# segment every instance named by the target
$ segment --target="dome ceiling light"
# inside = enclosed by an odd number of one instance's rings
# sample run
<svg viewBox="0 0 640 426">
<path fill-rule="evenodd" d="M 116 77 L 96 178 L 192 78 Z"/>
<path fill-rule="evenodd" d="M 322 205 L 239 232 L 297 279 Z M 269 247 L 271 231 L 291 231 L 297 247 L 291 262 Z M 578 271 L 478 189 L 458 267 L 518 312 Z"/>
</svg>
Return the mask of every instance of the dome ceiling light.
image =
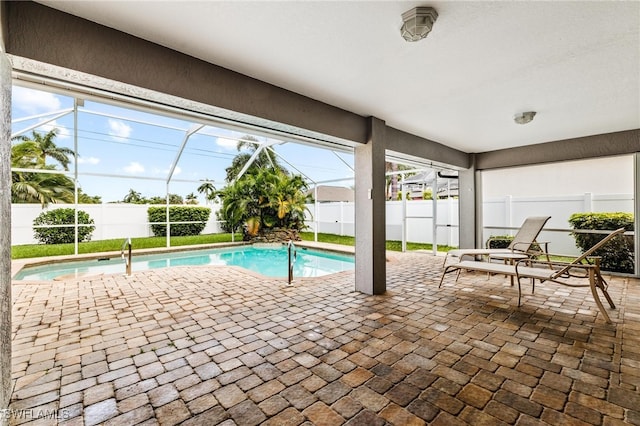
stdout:
<svg viewBox="0 0 640 426">
<path fill-rule="evenodd" d="M 534 111 L 526 111 L 528 112 L 523 112 L 515 115 L 514 118 L 515 123 L 520 124 L 526 124 L 532 121 L 536 114 L 536 112 Z"/>
<path fill-rule="evenodd" d="M 413 42 L 418 41 L 426 37 L 432 29 L 434 23 L 438 16 L 437 12 L 432 7 L 416 7 L 402 14 L 403 24 L 401 28 L 401 35 L 406 41 Z"/>
</svg>

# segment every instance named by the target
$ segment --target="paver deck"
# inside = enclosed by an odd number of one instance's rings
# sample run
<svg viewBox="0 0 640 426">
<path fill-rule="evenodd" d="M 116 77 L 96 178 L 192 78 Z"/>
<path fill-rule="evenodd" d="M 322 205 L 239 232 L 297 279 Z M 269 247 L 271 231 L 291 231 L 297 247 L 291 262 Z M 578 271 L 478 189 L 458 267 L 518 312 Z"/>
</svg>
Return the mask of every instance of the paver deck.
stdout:
<svg viewBox="0 0 640 426">
<path fill-rule="evenodd" d="M 442 259 L 424 254 L 390 254 L 387 294 L 375 297 L 355 292 L 352 271 L 314 279 L 299 279 L 290 287 L 284 279 L 269 279 L 235 267 L 180 267 L 136 273 L 129 277 L 116 275 L 37 284 L 13 283 L 13 390 L 10 424 L 38 425 L 217 425 L 374 425 L 541 424 L 594 425 L 640 424 L 640 281 L 621 277 L 610 278 L 610 292 L 619 309 L 609 311 L 614 324 L 606 324 L 598 312 L 587 288 L 573 289 L 537 283 L 535 296 L 524 290 L 523 306 L 517 308 L 517 292 L 505 277 L 464 274 L 456 284 L 451 278 L 438 290 Z"/>
</svg>

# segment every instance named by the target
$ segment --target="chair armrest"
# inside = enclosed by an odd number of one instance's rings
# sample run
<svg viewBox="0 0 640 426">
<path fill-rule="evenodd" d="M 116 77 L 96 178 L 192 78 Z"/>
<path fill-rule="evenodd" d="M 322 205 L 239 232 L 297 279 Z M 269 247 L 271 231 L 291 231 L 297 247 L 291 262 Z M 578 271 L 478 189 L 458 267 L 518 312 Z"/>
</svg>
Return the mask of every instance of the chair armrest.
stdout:
<svg viewBox="0 0 640 426">
<path fill-rule="evenodd" d="M 569 278 L 567 277 L 586 278 L 588 275 L 590 269 L 594 269 L 599 275 L 599 260 L 592 264 L 576 263 L 557 261 L 549 261 L 541 259 L 535 259 L 532 258 L 528 259 L 523 259 L 516 262 L 516 273 L 519 267 L 529 267 L 536 268 L 536 267 L 545 269 L 549 268 L 557 272 L 553 274 L 553 278 L 560 277 Z M 582 271 L 577 274 L 576 271 Z"/>
</svg>

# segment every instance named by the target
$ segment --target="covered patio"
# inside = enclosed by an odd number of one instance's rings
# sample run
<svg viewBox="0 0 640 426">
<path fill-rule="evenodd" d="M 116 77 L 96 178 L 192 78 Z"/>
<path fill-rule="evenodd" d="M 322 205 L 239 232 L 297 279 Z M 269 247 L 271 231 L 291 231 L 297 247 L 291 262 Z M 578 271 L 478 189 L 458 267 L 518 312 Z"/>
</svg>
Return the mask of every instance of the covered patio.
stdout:
<svg viewBox="0 0 640 426">
<path fill-rule="evenodd" d="M 13 376 L 12 424 L 111 425 L 137 424 L 230 425 L 338 425 L 573 424 L 601 425 L 640 424 L 640 397 L 634 390 L 640 385 L 640 283 L 636 278 L 608 277 L 610 293 L 619 309 L 609 311 L 613 324 L 604 323 L 587 289 L 570 289 L 537 283 L 534 296 L 527 285 L 523 305 L 517 308 L 517 292 L 504 277 L 468 274 L 437 289 L 442 259 L 423 253 L 388 253 L 387 292 L 379 297 L 366 295 L 353 290 L 353 272 L 338 273 L 327 278 L 299 279 L 291 287 L 282 279 L 267 279 L 242 269 L 225 267 L 174 268 L 136 273 L 129 277 L 117 275 L 37 284 L 14 284 Z"/>
<path fill-rule="evenodd" d="M 276 425 L 493 424 L 640 424 L 640 304 L 640 237 L 640 60 L 639 3 L 631 2 L 435 2 L 438 18 L 427 40 L 407 44 L 400 35 L 403 11 L 422 4 L 411 2 L 292 2 L 273 7 L 273 2 L 5 2 L 0 3 L 3 137 L 0 151 L 3 184 L 10 182 L 11 86 L 41 87 L 70 94 L 78 104 L 87 99 L 126 103 L 136 108 L 270 136 L 284 136 L 316 146 L 350 148 L 355 153 L 356 270 L 327 278 L 297 281 L 293 287 L 236 268 L 182 268 L 36 284 L 11 283 L 10 232 L 0 233 L 0 409 L 0 422 L 73 425 L 172 424 Z M 482 171 L 612 156 L 632 156 L 634 168 L 635 274 L 608 278 L 617 310 L 611 311 L 612 325 L 600 318 L 587 290 L 538 285 L 519 309 L 508 279 L 468 274 L 438 290 L 442 259 L 422 253 L 385 254 L 385 161 L 407 161 L 459 171 L 460 247 L 483 246 Z M 10 229 L 10 191 L 0 193 L 0 229 Z"/>
</svg>

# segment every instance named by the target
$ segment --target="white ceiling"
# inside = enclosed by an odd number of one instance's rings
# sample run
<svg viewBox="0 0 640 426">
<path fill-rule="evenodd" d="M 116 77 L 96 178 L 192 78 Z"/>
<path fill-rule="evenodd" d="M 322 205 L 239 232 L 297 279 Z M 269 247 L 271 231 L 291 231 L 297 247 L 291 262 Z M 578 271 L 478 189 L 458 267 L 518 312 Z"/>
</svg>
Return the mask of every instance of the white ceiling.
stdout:
<svg viewBox="0 0 640 426">
<path fill-rule="evenodd" d="M 397 1 L 256 1 L 41 1 L 41 3 L 122 31 L 227 68 L 365 116 L 377 116 L 391 126 L 467 152 L 479 152 L 590 135 L 640 128 L 640 1 L 541 2 L 537 1 L 453 1 L 419 2 Z M 414 44 L 400 38 L 401 14 L 414 6 L 432 6 L 440 14 L 429 37 Z M 513 115 L 528 110 L 538 111 L 534 121 L 526 125 L 514 124 Z"/>
</svg>

